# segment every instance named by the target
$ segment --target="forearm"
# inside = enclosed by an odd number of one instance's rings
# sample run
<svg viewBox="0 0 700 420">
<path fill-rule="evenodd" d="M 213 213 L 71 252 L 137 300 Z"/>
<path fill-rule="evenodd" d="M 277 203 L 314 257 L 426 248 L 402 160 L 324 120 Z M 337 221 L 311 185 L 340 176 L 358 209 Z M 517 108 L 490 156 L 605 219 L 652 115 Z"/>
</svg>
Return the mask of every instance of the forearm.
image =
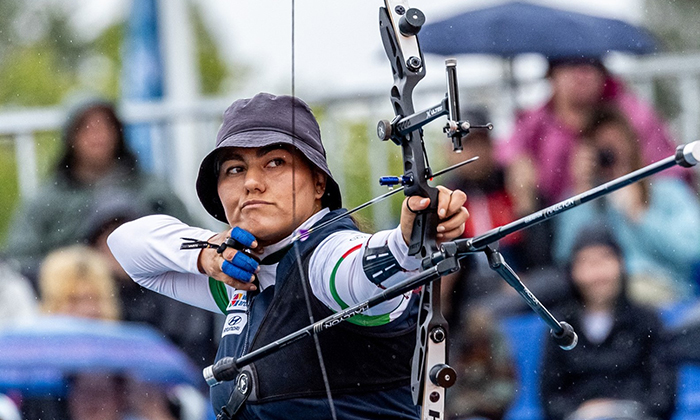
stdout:
<svg viewBox="0 0 700 420">
<path fill-rule="evenodd" d="M 364 301 L 381 292 L 386 288 L 412 275 L 419 267 L 421 261 L 407 255 L 408 249 L 398 229 L 382 231 L 372 235 L 356 232 L 339 232 L 326 239 L 315 251 L 310 264 L 310 280 L 316 297 L 332 310 L 337 311 Z M 362 261 L 368 248 L 379 248 L 385 245 L 398 266 L 396 272 L 379 283 L 369 278 Z M 381 304 L 365 312 L 365 315 L 375 316 L 389 314 L 396 316 L 401 313 L 407 300 L 403 295 Z"/>
<path fill-rule="evenodd" d="M 116 229 L 108 238 L 108 244 L 114 256 L 130 277 L 144 287 L 188 304 L 219 313 L 215 302 L 211 295 L 207 276 L 200 273 L 197 267 L 197 259 L 199 252 L 195 250 L 180 250 L 181 238 L 188 237 L 205 240 L 212 236 L 214 232 L 189 226 L 170 216 L 156 215 L 141 218 L 123 225 Z"/>
</svg>

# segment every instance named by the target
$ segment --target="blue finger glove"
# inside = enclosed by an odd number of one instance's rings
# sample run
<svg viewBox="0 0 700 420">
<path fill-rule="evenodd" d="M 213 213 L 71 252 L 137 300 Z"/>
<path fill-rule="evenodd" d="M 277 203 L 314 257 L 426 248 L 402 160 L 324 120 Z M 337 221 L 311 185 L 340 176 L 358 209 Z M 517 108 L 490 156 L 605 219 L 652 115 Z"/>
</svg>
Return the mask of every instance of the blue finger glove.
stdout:
<svg viewBox="0 0 700 420">
<path fill-rule="evenodd" d="M 239 227 L 233 227 L 230 237 L 242 245 L 246 248 L 249 248 L 255 240 L 255 237 L 250 233 L 243 229 Z"/>
<path fill-rule="evenodd" d="M 231 236 L 227 237 L 225 241 L 219 245 L 217 249 L 217 253 L 222 254 L 228 247 L 238 250 L 242 250 L 248 248 L 250 248 L 255 240 L 255 237 L 250 233 L 238 227 L 234 227 L 231 232 Z"/>
<path fill-rule="evenodd" d="M 249 282 L 260 264 L 257 261 L 242 252 L 237 252 L 230 263 L 228 260 L 223 261 L 221 269 L 224 273 L 237 280 L 245 282 Z"/>
</svg>

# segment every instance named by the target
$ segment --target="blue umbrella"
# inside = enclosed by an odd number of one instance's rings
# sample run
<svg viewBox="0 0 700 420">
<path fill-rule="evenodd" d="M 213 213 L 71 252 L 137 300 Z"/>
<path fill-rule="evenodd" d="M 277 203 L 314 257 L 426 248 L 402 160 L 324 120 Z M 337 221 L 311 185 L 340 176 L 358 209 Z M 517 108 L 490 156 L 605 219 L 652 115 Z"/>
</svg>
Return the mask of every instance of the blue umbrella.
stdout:
<svg viewBox="0 0 700 420">
<path fill-rule="evenodd" d="M 589 57 L 599 57 L 610 51 L 619 51 L 640 54 L 650 53 L 656 50 L 656 43 L 650 34 L 645 30 L 615 19 L 610 19 L 520 2 L 513 2 L 467 12 L 424 26 L 419 35 L 421 46 L 425 52 L 443 55 L 478 53 L 496 55 L 509 58 L 522 53 L 540 53 L 550 58 L 582 56 Z"/>
<path fill-rule="evenodd" d="M 202 379 L 197 369 L 187 356 L 159 334 L 156 330 L 146 325 L 60 317 L 38 318 L 35 322 L 0 330 L 0 392 L 9 389 L 19 389 L 34 393 L 62 389 L 66 376 L 86 372 L 107 372 L 128 375 L 138 380 L 157 383 L 201 385 Z"/>
</svg>

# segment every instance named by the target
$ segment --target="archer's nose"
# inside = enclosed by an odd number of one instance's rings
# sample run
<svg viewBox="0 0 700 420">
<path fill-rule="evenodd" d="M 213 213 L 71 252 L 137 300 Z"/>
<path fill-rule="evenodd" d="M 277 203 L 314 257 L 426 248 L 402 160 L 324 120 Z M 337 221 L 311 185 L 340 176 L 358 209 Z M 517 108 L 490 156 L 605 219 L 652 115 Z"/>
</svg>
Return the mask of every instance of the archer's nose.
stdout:
<svg viewBox="0 0 700 420">
<path fill-rule="evenodd" d="M 259 192 L 264 192 L 266 187 L 265 179 L 263 171 L 259 169 L 253 169 L 249 168 L 246 173 L 245 183 L 245 187 L 248 192 L 258 191 Z"/>
</svg>

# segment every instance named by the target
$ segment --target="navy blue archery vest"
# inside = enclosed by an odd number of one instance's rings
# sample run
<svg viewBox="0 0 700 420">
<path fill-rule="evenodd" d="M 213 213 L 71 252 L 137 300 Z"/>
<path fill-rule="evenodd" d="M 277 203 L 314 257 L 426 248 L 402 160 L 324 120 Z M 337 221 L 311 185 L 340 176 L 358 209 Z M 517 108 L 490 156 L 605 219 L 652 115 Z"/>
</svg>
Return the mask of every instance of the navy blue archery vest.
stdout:
<svg viewBox="0 0 700 420">
<path fill-rule="evenodd" d="M 397 412 L 416 413 L 411 401 L 409 385 L 416 330 L 416 305 L 410 305 L 403 315 L 387 324 L 375 326 L 363 326 L 345 322 L 318 335 L 323 360 L 333 397 L 386 393 L 390 400 L 397 405 Z M 332 233 L 343 230 L 358 230 L 351 219 L 345 218 L 314 233 L 305 241 L 297 241 L 278 264 L 276 275 L 276 284 L 255 295 L 238 292 L 231 298 L 227 308 L 227 316 L 216 360 L 225 357 L 238 357 L 309 325 L 310 321 L 303 286 L 305 281 L 308 292 L 308 300 L 315 322 L 333 313 L 315 297 L 308 283 L 308 265 L 314 249 Z M 273 406 L 291 399 L 326 401 L 326 389 L 316 346 L 313 339 L 302 339 L 251 365 L 249 369 L 253 377 L 253 391 L 243 409 L 251 409 L 271 402 Z M 226 404 L 234 386 L 233 381 L 214 386 L 211 390 L 212 404 L 217 411 Z M 336 210 L 326 215 L 318 224 L 330 219 L 345 210 Z M 301 266 L 304 271 L 303 275 L 298 271 Z"/>
</svg>

